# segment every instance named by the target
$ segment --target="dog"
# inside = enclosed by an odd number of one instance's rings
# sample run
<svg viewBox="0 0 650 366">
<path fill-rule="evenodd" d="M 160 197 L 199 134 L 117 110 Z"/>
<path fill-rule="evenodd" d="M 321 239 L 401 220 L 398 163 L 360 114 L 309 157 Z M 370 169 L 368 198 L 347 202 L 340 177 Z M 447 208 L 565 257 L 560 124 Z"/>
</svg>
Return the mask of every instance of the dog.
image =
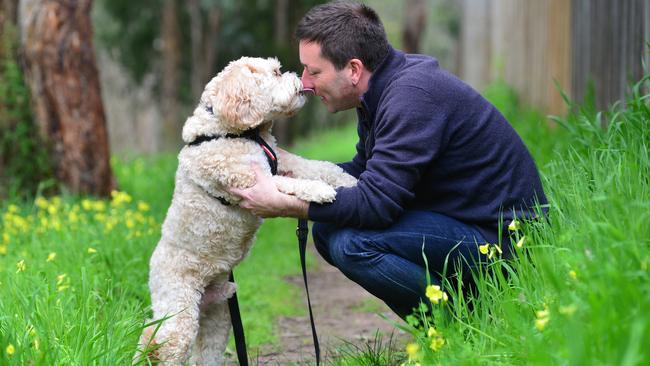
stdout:
<svg viewBox="0 0 650 366">
<path fill-rule="evenodd" d="M 169 365 L 181 365 L 189 361 L 193 365 L 222 364 L 231 326 L 227 301 L 236 291 L 236 285 L 228 281 L 230 271 L 248 255 L 263 219 L 238 206 L 239 198 L 229 192 L 229 188 L 248 188 L 256 183 L 251 164 L 258 164 L 266 175 L 271 176 L 277 162 L 277 174 L 272 178 L 278 189 L 306 201 L 323 203 L 335 200 L 335 188 L 354 186 L 357 180 L 333 163 L 308 160 L 284 151 L 275 155 L 276 139 L 270 134 L 274 119 L 295 114 L 305 103 L 300 80 L 295 73 L 280 71 L 281 65 L 277 59 L 244 57 L 230 63 L 206 85 L 198 105 L 183 125 L 182 138 L 186 144 L 179 153 L 173 198 L 162 227 L 162 234 L 150 260 L 149 284 L 154 324 L 145 328 L 139 342 L 140 350 L 135 359 L 144 357 Z"/>
</svg>

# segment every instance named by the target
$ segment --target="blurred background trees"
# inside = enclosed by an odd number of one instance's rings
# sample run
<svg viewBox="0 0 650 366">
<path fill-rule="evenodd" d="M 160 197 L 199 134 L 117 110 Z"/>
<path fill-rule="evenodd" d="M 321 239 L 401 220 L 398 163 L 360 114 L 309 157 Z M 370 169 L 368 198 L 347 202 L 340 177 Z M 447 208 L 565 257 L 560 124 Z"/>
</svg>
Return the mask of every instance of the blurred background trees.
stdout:
<svg viewBox="0 0 650 366">
<path fill-rule="evenodd" d="M 75 65 L 80 80 L 92 80 L 94 73 L 99 73 L 99 89 L 84 82 L 81 103 L 100 120 L 103 108 L 110 149 L 94 156 L 102 147 L 101 138 L 93 140 L 88 132 L 77 134 L 91 145 L 80 142 L 76 158 L 101 165 L 107 153 L 122 155 L 176 152 L 181 145 L 180 130 L 187 116 L 195 106 L 205 83 L 230 61 L 243 56 L 278 57 L 285 70 L 301 72 L 293 29 L 306 10 L 324 0 L 140 0 L 94 0 L 89 21 L 77 19 L 75 25 L 87 24 L 94 39 L 78 38 L 84 44 L 82 53 L 75 54 L 63 47 L 58 54 L 31 49 L 31 41 L 19 48 L 18 0 L 0 0 L 0 196 L 18 187 L 33 193 L 41 182 L 54 175 L 62 180 L 51 129 L 46 129 L 48 113 L 44 113 L 37 96 L 43 93 L 32 84 L 34 62 Z M 409 0 L 405 1 L 367 0 L 367 4 L 376 9 L 383 21 L 390 41 L 396 48 L 435 56 L 443 66 L 480 90 L 497 80 L 510 84 L 524 102 L 547 113 L 562 114 L 566 108 L 556 86 L 562 87 L 570 97 L 578 99 L 590 98 L 599 109 L 623 98 L 627 83 L 643 75 L 642 57 L 649 53 L 645 44 L 650 38 L 650 4 L 643 0 L 616 1 L 602 0 Z M 297 137 L 319 129 L 355 120 L 354 111 L 330 115 L 313 99 L 296 117 L 276 124 L 275 133 L 282 144 L 289 144 Z M 90 0 L 80 1 L 30 1 L 37 4 L 53 3 L 65 9 L 91 4 Z M 49 94 L 56 97 L 70 93 L 70 83 L 56 82 Z M 89 117 L 80 117 L 83 122 L 78 131 L 94 131 L 102 124 Z M 60 113 L 82 107 L 62 104 L 50 113 Z M 96 59 L 97 71 L 90 67 L 92 53 Z M 66 183 L 72 191 L 85 191 L 70 183 Z M 93 167 L 86 165 L 86 174 L 92 173 Z M 96 105 L 99 94 L 103 103 Z"/>
</svg>

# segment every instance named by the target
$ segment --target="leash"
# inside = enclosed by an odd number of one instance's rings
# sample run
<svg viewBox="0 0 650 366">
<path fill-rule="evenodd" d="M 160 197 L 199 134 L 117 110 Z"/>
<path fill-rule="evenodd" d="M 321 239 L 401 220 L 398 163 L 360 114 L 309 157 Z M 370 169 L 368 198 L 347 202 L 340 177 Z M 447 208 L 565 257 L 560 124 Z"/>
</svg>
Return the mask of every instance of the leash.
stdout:
<svg viewBox="0 0 650 366">
<path fill-rule="evenodd" d="M 313 316 L 308 286 L 306 271 L 306 248 L 308 233 L 308 224 L 306 219 L 298 219 L 298 226 L 296 230 L 296 234 L 298 237 L 299 245 L 300 259 L 303 277 L 306 293 L 308 305 L 311 327 L 314 345 L 316 360 L 316 365 L 320 366 L 320 348 Z"/>
<path fill-rule="evenodd" d="M 246 344 L 244 330 L 238 303 L 237 295 L 236 291 L 228 300 L 228 306 L 230 314 L 237 355 L 240 366 L 248 366 L 248 360 Z M 231 270 L 229 277 L 229 281 L 234 283 L 234 276 Z"/>
</svg>

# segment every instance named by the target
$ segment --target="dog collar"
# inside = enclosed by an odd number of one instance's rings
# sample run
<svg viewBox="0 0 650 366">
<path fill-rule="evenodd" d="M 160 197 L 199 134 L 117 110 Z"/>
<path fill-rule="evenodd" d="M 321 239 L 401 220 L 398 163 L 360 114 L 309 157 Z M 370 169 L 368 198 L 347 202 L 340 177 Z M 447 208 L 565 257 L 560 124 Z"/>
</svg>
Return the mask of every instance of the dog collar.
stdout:
<svg viewBox="0 0 650 366">
<path fill-rule="evenodd" d="M 215 140 L 221 138 L 244 138 L 249 139 L 258 143 L 264 152 L 271 169 L 272 175 L 276 175 L 278 167 L 277 160 L 277 155 L 264 139 L 260 137 L 259 129 L 255 128 L 246 131 L 239 135 L 232 134 L 228 134 L 224 136 L 218 135 L 201 135 L 196 137 L 192 142 L 188 143 L 188 146 L 197 146 L 204 142 Z M 212 197 L 216 199 L 225 206 L 229 206 L 232 204 L 223 197 L 211 195 L 210 193 L 206 192 Z"/>
<path fill-rule="evenodd" d="M 225 137 L 226 138 L 245 138 L 257 142 L 264 152 L 270 167 L 272 175 L 276 175 L 278 167 L 277 160 L 277 155 L 271 147 L 260 135 L 259 128 L 249 129 L 238 135 L 234 134 L 226 134 L 225 136 L 219 135 L 201 135 L 196 137 L 193 141 L 188 144 L 188 146 L 196 146 L 201 144 L 201 143 Z"/>
</svg>

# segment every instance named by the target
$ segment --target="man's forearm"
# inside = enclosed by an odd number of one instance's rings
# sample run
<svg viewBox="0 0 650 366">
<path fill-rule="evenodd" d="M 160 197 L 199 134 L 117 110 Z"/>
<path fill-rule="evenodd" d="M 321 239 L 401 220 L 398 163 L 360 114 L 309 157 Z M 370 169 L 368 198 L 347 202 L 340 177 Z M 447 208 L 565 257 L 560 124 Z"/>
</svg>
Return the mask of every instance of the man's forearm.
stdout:
<svg viewBox="0 0 650 366">
<path fill-rule="evenodd" d="M 308 217 L 309 202 L 304 201 L 294 196 L 286 195 L 286 201 L 284 206 L 285 208 L 280 216 L 289 217 L 293 217 L 301 219 L 307 219 Z"/>
</svg>

